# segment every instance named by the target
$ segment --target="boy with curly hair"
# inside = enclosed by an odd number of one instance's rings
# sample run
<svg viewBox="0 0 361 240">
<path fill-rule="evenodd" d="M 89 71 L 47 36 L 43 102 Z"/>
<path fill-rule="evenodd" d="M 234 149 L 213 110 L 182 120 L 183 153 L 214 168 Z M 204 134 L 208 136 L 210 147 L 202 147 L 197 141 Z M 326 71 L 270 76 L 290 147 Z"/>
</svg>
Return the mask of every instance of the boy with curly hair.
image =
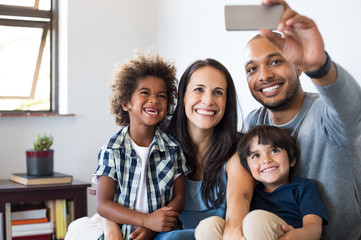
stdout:
<svg viewBox="0 0 361 240">
<path fill-rule="evenodd" d="M 103 227 L 106 239 L 113 239 L 114 233 L 119 235 L 118 230 L 114 231 L 114 223 L 120 224 L 122 239 L 151 239 L 159 232 L 170 231 L 179 225 L 178 221 L 179 213 L 184 209 L 185 193 L 185 175 L 189 170 L 185 163 L 185 157 L 180 145 L 174 138 L 161 130 L 160 126 L 171 113 L 174 107 L 176 95 L 176 69 L 173 64 L 164 60 L 159 55 L 153 56 L 149 53 L 138 53 L 134 58 L 123 64 L 119 64 L 113 83 L 111 84 L 112 94 L 110 98 L 110 112 L 115 116 L 116 124 L 122 126 L 119 132 L 114 135 L 107 144 L 102 147 L 98 156 L 98 166 L 93 176 L 97 186 L 96 200 L 98 214 L 107 219 Z M 103 233 L 100 239 L 105 238 Z M 108 236 L 106 230 L 110 229 Z"/>
</svg>

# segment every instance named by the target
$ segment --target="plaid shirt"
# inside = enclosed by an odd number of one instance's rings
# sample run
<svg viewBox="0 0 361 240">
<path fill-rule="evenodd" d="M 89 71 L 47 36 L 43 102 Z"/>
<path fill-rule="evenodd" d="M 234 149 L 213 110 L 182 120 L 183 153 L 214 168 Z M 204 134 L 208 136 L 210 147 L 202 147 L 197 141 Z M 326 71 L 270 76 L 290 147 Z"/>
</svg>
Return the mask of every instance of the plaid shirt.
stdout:
<svg viewBox="0 0 361 240">
<path fill-rule="evenodd" d="M 155 132 L 155 136 L 150 146 L 148 161 L 147 176 L 146 180 L 147 186 L 147 192 L 149 211 L 150 213 L 167 205 L 172 200 L 174 177 L 175 175 L 181 173 L 187 174 L 190 171 L 186 165 L 186 160 L 182 149 L 178 142 L 171 136 L 156 128 Z M 141 161 L 136 154 L 134 150 L 131 146 L 131 139 L 128 132 L 128 126 L 126 126 L 110 139 L 109 143 L 102 147 L 98 156 L 98 166 L 93 176 L 107 176 L 113 178 L 116 182 L 116 189 L 114 201 L 130 209 L 134 209 L 138 185 L 141 174 Z M 127 239 L 132 230 L 130 225 L 122 225 L 123 239 Z"/>
</svg>

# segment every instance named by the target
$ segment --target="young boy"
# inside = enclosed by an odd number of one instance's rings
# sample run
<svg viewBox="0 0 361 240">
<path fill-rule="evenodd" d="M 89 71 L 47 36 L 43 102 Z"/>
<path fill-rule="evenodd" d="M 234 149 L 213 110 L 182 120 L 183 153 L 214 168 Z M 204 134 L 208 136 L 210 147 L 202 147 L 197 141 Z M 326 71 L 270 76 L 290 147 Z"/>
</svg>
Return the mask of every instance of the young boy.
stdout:
<svg viewBox="0 0 361 240">
<path fill-rule="evenodd" d="M 98 166 L 94 174 L 94 179 L 97 184 L 96 200 L 98 213 L 103 217 L 112 221 L 107 221 L 102 230 L 110 229 L 112 234 L 117 233 L 113 222 L 120 224 L 123 239 L 152 239 L 157 232 L 170 231 L 176 226 L 179 213 L 183 210 L 185 198 L 185 176 L 188 172 L 184 155 L 179 143 L 173 138 L 165 133 L 158 127 L 172 111 L 175 101 L 177 80 L 175 74 L 176 70 L 173 64 L 165 61 L 159 56 L 152 56 L 148 54 L 141 53 L 127 63 L 119 65 L 114 81 L 111 86 L 112 92 L 110 99 L 110 112 L 115 115 L 116 123 L 124 127 L 110 139 L 109 143 L 103 146 L 98 156 Z M 113 239 L 110 234 L 106 239 Z"/>
<path fill-rule="evenodd" d="M 322 231 L 322 225 L 327 223 L 327 216 L 325 208 L 313 182 L 309 180 L 298 178 L 290 181 L 290 173 L 299 158 L 299 152 L 296 141 L 286 131 L 274 126 L 256 126 L 243 136 L 238 147 L 238 153 L 244 167 L 250 172 L 257 182 L 251 204 L 251 211 L 245 218 L 243 222 L 243 232 L 246 239 L 251 240 L 255 239 L 259 240 L 264 239 L 264 240 L 277 239 L 284 234 L 288 239 L 320 239 Z"/>
</svg>

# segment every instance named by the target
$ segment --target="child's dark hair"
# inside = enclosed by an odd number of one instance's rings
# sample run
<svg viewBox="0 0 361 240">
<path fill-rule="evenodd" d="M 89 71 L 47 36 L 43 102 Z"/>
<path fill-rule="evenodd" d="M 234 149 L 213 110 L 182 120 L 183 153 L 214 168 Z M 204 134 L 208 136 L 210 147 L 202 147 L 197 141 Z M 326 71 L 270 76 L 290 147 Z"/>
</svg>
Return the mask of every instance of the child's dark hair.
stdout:
<svg viewBox="0 0 361 240">
<path fill-rule="evenodd" d="M 247 162 L 247 157 L 251 156 L 250 145 L 254 137 L 258 137 L 258 144 L 265 145 L 270 145 L 276 148 L 284 149 L 287 152 L 290 163 L 294 159 L 296 159 L 296 164 L 299 159 L 299 148 L 296 139 L 292 137 L 289 133 L 282 129 L 274 126 L 259 125 L 252 128 L 244 135 L 238 145 L 237 149 L 242 165 L 250 172 L 251 172 Z M 290 177 L 292 173 L 292 167 L 290 170 Z"/>
<path fill-rule="evenodd" d="M 175 106 L 175 100 L 177 96 L 177 85 L 178 81 L 176 77 L 176 68 L 173 63 L 166 61 L 160 56 L 158 54 L 154 56 L 147 52 L 138 51 L 134 58 L 125 63 L 118 64 L 114 75 L 114 79 L 111 85 L 112 93 L 109 100 L 109 110 L 112 115 L 115 115 L 115 120 L 117 125 L 124 126 L 128 125 L 130 122 L 128 112 L 123 110 L 123 105 L 130 101 L 133 94 L 141 80 L 148 76 L 159 77 L 165 81 L 167 88 L 167 114 L 168 116 L 172 114 Z"/>
</svg>

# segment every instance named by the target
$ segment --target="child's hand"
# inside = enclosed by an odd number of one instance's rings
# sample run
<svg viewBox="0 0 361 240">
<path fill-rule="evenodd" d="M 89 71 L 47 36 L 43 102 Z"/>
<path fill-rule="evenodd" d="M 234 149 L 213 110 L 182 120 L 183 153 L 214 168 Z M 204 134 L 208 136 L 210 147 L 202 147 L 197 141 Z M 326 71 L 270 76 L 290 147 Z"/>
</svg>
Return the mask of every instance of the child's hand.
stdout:
<svg viewBox="0 0 361 240">
<path fill-rule="evenodd" d="M 104 236 L 104 240 L 118 240 L 122 239 L 122 234 L 118 224 L 112 221 L 105 218 L 101 217 L 101 222 L 103 230 Z"/>
<path fill-rule="evenodd" d="M 279 240 L 288 240 L 297 239 L 296 237 L 296 233 L 294 228 L 290 225 L 281 225 L 281 229 L 285 234 L 280 237 L 279 236 Z"/>
<path fill-rule="evenodd" d="M 139 227 L 133 232 L 129 235 L 129 238 L 135 240 L 151 240 L 156 234 L 157 233 L 149 229 L 143 227 Z"/>
<path fill-rule="evenodd" d="M 147 215 L 145 219 L 144 226 L 145 227 L 157 232 L 164 232 L 171 231 L 175 225 L 178 217 L 179 217 L 179 213 L 175 211 L 173 211 L 171 207 L 163 207 Z"/>
</svg>

